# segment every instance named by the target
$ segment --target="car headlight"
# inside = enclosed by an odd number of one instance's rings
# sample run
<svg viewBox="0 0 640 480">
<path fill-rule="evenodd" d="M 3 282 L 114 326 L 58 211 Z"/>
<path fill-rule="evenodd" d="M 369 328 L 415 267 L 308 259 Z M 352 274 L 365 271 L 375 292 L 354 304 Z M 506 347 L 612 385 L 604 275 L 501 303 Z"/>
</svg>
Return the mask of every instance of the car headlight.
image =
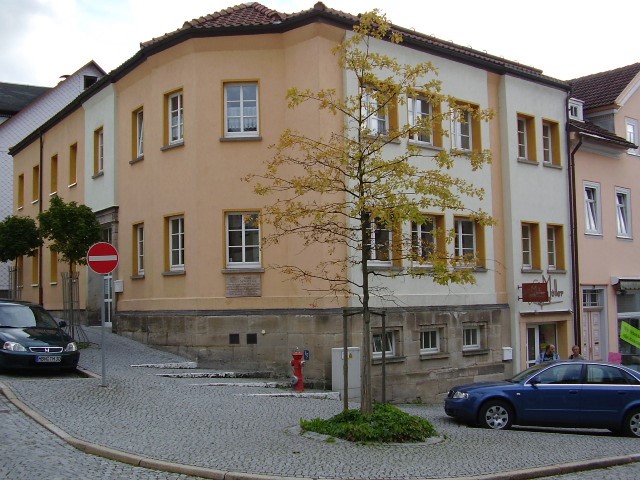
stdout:
<svg viewBox="0 0 640 480">
<path fill-rule="evenodd" d="M 455 391 L 452 397 L 452 398 L 457 399 L 467 399 L 471 396 L 469 394 L 464 392 L 459 391 Z"/>
<path fill-rule="evenodd" d="M 27 351 L 25 347 L 17 342 L 12 342 L 8 341 L 4 343 L 2 348 L 5 350 L 12 351 L 21 351 L 19 352 Z"/>
<path fill-rule="evenodd" d="M 78 350 L 77 345 L 75 342 L 71 342 L 66 346 L 65 351 L 66 352 L 74 352 Z"/>
</svg>

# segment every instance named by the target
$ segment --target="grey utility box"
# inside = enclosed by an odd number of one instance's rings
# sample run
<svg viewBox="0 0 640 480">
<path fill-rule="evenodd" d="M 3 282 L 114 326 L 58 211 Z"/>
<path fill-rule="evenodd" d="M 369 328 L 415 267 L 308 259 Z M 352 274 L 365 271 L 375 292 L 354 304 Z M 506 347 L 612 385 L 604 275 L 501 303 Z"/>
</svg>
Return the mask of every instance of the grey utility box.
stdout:
<svg viewBox="0 0 640 480">
<path fill-rule="evenodd" d="M 349 401 L 359 401 L 361 389 L 360 364 L 360 347 L 348 347 L 348 397 Z M 344 394 L 344 373 L 343 369 L 344 361 L 344 348 L 332 348 L 332 390 L 340 392 L 342 397 Z"/>
</svg>

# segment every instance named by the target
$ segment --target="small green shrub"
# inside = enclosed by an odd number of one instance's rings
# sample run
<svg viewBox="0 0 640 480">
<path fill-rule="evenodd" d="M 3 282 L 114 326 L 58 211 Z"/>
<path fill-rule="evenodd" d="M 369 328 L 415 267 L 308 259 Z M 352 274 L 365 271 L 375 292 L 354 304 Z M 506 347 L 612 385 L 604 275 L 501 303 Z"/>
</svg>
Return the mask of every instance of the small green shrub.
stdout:
<svg viewBox="0 0 640 480">
<path fill-rule="evenodd" d="M 371 414 L 364 414 L 358 410 L 347 410 L 329 419 L 300 420 L 300 425 L 303 431 L 310 431 L 356 442 L 404 443 L 413 442 L 420 442 L 438 434 L 432 424 L 426 419 L 408 414 L 393 405 L 376 403 Z"/>
</svg>

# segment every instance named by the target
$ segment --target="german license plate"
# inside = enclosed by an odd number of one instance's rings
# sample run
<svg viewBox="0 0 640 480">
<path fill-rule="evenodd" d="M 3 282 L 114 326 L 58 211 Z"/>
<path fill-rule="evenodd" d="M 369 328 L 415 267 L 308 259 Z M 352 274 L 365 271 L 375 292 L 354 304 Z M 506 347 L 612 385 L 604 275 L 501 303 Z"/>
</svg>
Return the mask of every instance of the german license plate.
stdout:
<svg viewBox="0 0 640 480">
<path fill-rule="evenodd" d="M 37 356 L 36 358 L 36 362 L 39 363 L 60 363 L 62 357 L 58 356 Z"/>
</svg>

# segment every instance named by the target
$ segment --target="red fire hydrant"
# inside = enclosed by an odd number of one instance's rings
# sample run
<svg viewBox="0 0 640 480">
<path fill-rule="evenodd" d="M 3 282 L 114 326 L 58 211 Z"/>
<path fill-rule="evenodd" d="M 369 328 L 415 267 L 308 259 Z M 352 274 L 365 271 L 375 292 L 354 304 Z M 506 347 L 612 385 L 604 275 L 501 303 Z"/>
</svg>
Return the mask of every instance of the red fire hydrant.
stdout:
<svg viewBox="0 0 640 480">
<path fill-rule="evenodd" d="M 303 372 L 302 368 L 305 362 L 303 359 L 303 352 L 298 351 L 294 351 L 292 354 L 293 358 L 290 363 L 293 367 L 294 372 L 291 381 L 294 390 L 300 392 L 304 391 L 304 383 Z"/>
</svg>

